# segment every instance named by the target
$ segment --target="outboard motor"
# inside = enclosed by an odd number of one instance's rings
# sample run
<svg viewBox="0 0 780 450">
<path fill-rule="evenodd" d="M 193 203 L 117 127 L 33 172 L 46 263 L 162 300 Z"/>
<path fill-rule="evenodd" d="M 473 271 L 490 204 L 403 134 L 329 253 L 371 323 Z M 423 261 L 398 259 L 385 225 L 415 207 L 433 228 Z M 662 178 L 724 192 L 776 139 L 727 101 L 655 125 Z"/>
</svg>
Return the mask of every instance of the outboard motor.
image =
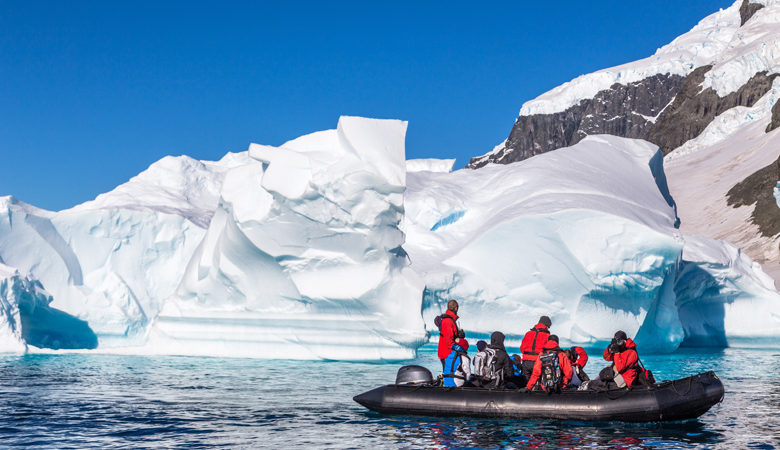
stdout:
<svg viewBox="0 0 780 450">
<path fill-rule="evenodd" d="M 433 376 L 431 372 L 424 367 L 417 365 L 410 365 L 402 367 L 398 370 L 395 385 L 420 385 L 431 384 L 433 381 Z"/>
</svg>

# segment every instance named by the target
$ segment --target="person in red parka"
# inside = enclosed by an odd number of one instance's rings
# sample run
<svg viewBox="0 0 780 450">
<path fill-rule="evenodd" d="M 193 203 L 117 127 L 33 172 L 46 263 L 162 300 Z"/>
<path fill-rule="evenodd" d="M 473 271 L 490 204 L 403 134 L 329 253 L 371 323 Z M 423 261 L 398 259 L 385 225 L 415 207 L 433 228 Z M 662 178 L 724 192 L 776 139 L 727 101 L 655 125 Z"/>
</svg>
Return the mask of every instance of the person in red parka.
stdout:
<svg viewBox="0 0 780 450">
<path fill-rule="evenodd" d="M 573 371 L 572 386 L 578 386 L 590 379 L 584 371 L 584 368 L 588 360 L 588 356 L 585 350 L 579 346 L 572 346 L 571 348 L 564 351 L 571 362 Z"/>
<path fill-rule="evenodd" d="M 526 379 L 530 377 L 534 367 L 534 363 L 542 352 L 544 346 L 547 341 L 550 334 L 549 328 L 552 322 L 548 316 L 541 316 L 538 322 L 530 331 L 526 332 L 521 342 L 520 348 L 522 355 L 522 366 L 523 374 Z"/>
<path fill-rule="evenodd" d="M 603 358 L 607 361 L 612 361 L 616 372 L 622 375 L 623 379 L 628 387 L 632 386 L 637 376 L 638 364 L 638 355 L 634 341 L 628 338 L 625 332 L 621 330 L 615 333 L 612 343 L 603 351 Z"/>
<path fill-rule="evenodd" d="M 438 343 L 438 356 L 442 363 L 443 371 L 445 368 L 445 360 L 450 353 L 455 340 L 458 336 L 458 328 L 456 322 L 459 319 L 457 314 L 459 306 L 456 300 L 449 300 L 447 307 L 447 311 L 442 316 L 439 342 Z"/>
<path fill-rule="evenodd" d="M 559 347 L 558 338 L 556 335 L 550 335 L 543 349 L 543 354 L 552 353 L 557 353 L 558 365 L 561 371 L 561 378 L 559 381 L 559 389 L 565 389 L 571 381 L 573 373 L 571 363 L 568 357 Z M 534 366 L 526 387 L 529 390 L 533 389 L 542 374 L 542 359 L 538 358 L 534 361 Z M 540 383 L 540 387 L 545 391 L 544 386 Z"/>
</svg>

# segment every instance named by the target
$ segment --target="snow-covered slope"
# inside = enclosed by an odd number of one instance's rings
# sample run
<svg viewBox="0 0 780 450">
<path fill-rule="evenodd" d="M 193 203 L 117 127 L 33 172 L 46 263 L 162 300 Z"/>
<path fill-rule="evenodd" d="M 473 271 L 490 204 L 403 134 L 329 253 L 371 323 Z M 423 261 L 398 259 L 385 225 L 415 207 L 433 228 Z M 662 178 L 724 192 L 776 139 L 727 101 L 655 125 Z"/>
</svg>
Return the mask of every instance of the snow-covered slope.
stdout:
<svg viewBox="0 0 780 450">
<path fill-rule="evenodd" d="M 524 104 L 519 115 L 524 116 L 556 113 L 575 105 L 584 99 L 593 98 L 599 91 L 608 90 L 614 83 L 627 84 L 643 80 L 657 74 L 689 75 L 695 68 L 712 64 L 712 68 L 705 76 L 701 89 L 713 88 L 722 98 L 744 85 L 754 74 L 764 71 L 771 73 L 780 73 L 780 43 L 779 28 L 780 0 L 749 1 L 737 0 L 732 6 L 709 16 L 702 20 L 688 32 L 657 50 L 655 54 L 644 59 L 584 75 L 551 90 Z M 740 10 L 745 2 L 764 5 L 743 25 Z M 669 14 L 675 11 L 670 7 Z"/>
<path fill-rule="evenodd" d="M 677 203 L 683 232 L 731 241 L 740 247 L 779 281 L 780 211 L 772 201 L 772 192 L 780 173 L 774 166 L 780 153 L 776 140 L 780 109 L 776 107 L 780 89 L 780 0 L 737 0 L 733 5 L 704 19 L 690 31 L 661 48 L 651 57 L 578 77 L 524 104 L 508 138 L 490 152 L 472 160 L 468 167 L 477 168 L 489 163 L 507 164 L 560 148 L 568 147 L 589 135 L 606 134 L 645 139 L 660 146 L 667 158 L 669 184 Z"/>
<path fill-rule="evenodd" d="M 740 107 L 727 111 L 716 118 L 701 135 L 666 156 L 665 165 L 671 192 L 680 206 L 678 212 L 681 219 L 681 231 L 685 233 L 701 234 L 717 239 L 729 240 L 763 265 L 776 280 L 780 279 L 780 224 L 771 216 L 780 217 L 780 211 L 773 200 L 773 190 L 780 172 L 776 170 L 773 178 L 763 183 L 749 179 L 744 201 L 739 197 L 735 185 L 780 159 L 780 130 L 764 133 L 769 120 L 771 106 L 780 99 L 780 79 L 775 81 L 773 89 L 752 108 Z M 759 204 L 759 195 L 766 200 Z"/>
</svg>

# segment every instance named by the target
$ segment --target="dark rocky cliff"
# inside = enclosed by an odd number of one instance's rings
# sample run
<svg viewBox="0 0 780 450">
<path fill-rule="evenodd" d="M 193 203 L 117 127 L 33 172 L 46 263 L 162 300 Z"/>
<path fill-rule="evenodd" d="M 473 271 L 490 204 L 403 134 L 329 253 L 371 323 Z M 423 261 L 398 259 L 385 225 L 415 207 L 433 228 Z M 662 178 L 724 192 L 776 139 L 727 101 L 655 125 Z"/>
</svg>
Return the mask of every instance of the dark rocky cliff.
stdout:
<svg viewBox="0 0 780 450">
<path fill-rule="evenodd" d="M 745 24 L 757 11 L 764 7 L 762 4 L 750 3 L 749 0 L 744 0 L 740 7 L 741 26 Z"/>
<path fill-rule="evenodd" d="M 756 74 L 736 91 L 722 98 L 711 88 L 701 90 L 700 85 L 704 80 L 705 74 L 710 70 L 712 66 L 703 66 L 693 71 L 684 81 L 681 89 L 674 101 L 650 130 L 645 138 L 660 147 L 665 155 L 689 140 L 699 135 L 716 116 L 736 106 L 751 106 L 769 91 L 777 74 L 768 75 L 765 71 Z"/>
<path fill-rule="evenodd" d="M 535 155 L 575 144 L 589 134 L 610 134 L 624 137 L 645 139 L 659 146 L 665 154 L 699 135 L 716 116 L 735 106 L 751 106 L 769 91 L 777 74 L 757 73 L 735 92 L 721 98 L 713 88 L 701 89 L 701 83 L 712 66 L 704 66 L 696 69 L 686 77 L 668 74 L 658 75 L 627 85 L 614 84 L 607 90 L 600 91 L 593 99 L 586 99 L 562 112 L 518 117 L 503 148 L 496 153 L 472 158 L 467 167 L 476 169 L 490 163 L 506 164 L 523 160 Z"/>
<path fill-rule="evenodd" d="M 734 186 L 727 194 L 727 203 L 733 207 L 756 205 L 751 218 L 753 223 L 758 226 L 761 234 L 767 237 L 773 237 L 780 233 L 780 208 L 777 207 L 776 200 L 773 194 L 774 188 L 780 177 L 780 157 L 776 161 L 756 172 Z"/>
<path fill-rule="evenodd" d="M 644 138 L 652 124 L 652 119 L 660 113 L 672 100 L 680 88 L 683 77 L 676 75 L 661 74 L 636 82 L 625 85 L 613 84 L 610 89 L 601 91 L 592 99 L 586 99 L 562 112 L 546 115 L 519 116 L 506 142 L 504 150 L 488 158 L 473 158 L 468 167 L 477 168 L 491 162 L 505 164 L 526 159 L 532 156 L 575 144 L 588 135 L 597 134 L 610 134 L 633 138 Z"/>
<path fill-rule="evenodd" d="M 772 118 L 770 123 L 766 129 L 767 133 L 779 127 L 780 127 L 780 101 L 778 101 L 773 105 L 772 112 Z"/>
</svg>

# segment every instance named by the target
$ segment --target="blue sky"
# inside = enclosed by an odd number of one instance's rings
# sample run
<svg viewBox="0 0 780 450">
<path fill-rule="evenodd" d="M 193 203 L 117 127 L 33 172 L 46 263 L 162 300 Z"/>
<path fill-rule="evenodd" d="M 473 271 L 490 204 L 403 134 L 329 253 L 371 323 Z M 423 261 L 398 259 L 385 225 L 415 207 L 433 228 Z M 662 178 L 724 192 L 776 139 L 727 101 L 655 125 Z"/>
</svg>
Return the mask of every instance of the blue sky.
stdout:
<svg viewBox="0 0 780 450">
<path fill-rule="evenodd" d="M 278 145 L 302 134 L 335 127 L 339 114 L 408 120 L 407 157 L 457 158 L 458 168 L 505 139 L 523 102 L 581 74 L 646 57 L 718 9 L 730 6 L 733 0 L 640 1 L 466 2 L 296 2 L 37 2 L 0 0 L 0 195 L 11 195 L 45 209 L 57 210 L 71 207 L 116 187 L 164 156 L 186 154 L 199 159 L 218 159 L 228 151 L 244 151 L 250 142 Z"/>
</svg>

